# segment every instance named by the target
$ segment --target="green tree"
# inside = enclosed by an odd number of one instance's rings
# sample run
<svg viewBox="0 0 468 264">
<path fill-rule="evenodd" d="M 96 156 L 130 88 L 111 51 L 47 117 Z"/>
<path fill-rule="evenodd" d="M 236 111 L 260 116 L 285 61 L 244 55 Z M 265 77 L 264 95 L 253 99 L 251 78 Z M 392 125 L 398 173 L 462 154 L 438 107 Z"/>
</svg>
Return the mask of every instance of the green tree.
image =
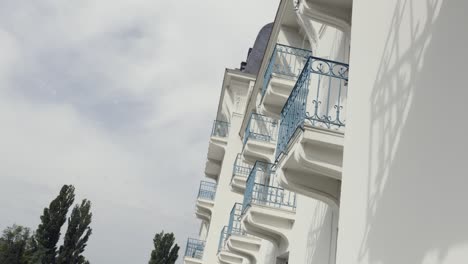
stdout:
<svg viewBox="0 0 468 264">
<path fill-rule="evenodd" d="M 0 239 L 0 263 L 5 264 L 28 264 L 31 251 L 32 245 L 33 247 L 32 239 L 29 228 L 16 225 L 12 225 L 14 226 L 8 227 L 4 230 L 1 238 Z"/>
<path fill-rule="evenodd" d="M 74 192 L 75 188 L 71 185 L 64 185 L 59 194 L 50 204 L 48 208 L 45 208 L 41 217 L 41 222 L 38 227 L 36 233 L 32 235 L 28 228 L 15 225 L 7 228 L 3 231 L 3 235 L 0 239 L 0 264 L 89 264 L 82 254 L 85 248 L 92 231 L 90 226 L 92 217 L 91 208 L 91 202 L 85 199 L 81 204 L 75 206 L 68 220 L 68 225 L 63 244 L 57 251 L 57 244 L 60 237 L 60 231 L 67 219 L 68 210 L 72 206 L 75 197 Z"/>
<path fill-rule="evenodd" d="M 48 208 L 45 208 L 41 217 L 41 222 L 36 232 L 35 239 L 37 242 L 37 248 L 34 255 L 33 263 L 52 264 L 56 264 L 57 244 L 61 234 L 60 232 L 61 228 L 65 222 L 68 211 L 73 202 L 75 197 L 74 192 L 74 187 L 71 185 L 63 185 L 59 194 L 50 204 Z"/>
<path fill-rule="evenodd" d="M 76 205 L 73 210 L 68 220 L 68 226 L 66 234 L 65 233 L 64 244 L 60 247 L 59 254 L 57 260 L 57 264 L 83 264 L 87 262 L 82 254 L 84 251 L 87 242 L 93 230 L 89 227 L 92 217 L 92 213 L 90 212 L 91 206 L 91 202 L 84 199 L 80 206 Z"/>
<path fill-rule="evenodd" d="M 165 234 L 163 230 L 161 233 L 155 235 L 153 240 L 154 244 L 154 249 L 151 253 L 151 257 L 148 264 L 174 264 L 178 257 L 179 246 L 176 244 L 174 245 L 175 238 L 173 233 L 167 233 Z"/>
</svg>

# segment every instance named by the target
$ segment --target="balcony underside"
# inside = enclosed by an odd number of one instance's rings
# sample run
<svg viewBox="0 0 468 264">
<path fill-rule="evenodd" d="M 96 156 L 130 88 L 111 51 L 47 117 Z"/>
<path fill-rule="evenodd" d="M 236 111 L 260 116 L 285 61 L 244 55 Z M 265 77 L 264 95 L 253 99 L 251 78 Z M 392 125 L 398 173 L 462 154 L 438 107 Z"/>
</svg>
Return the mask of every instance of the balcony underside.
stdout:
<svg viewBox="0 0 468 264">
<path fill-rule="evenodd" d="M 241 256 L 240 255 L 231 253 L 227 251 L 223 250 L 224 251 L 220 251 L 218 255 L 218 259 L 221 264 L 244 264 L 244 258 Z"/>
<path fill-rule="evenodd" d="M 206 177 L 215 180 L 217 180 L 219 176 L 221 169 L 222 161 L 215 160 L 211 159 L 209 159 L 206 161 L 205 172 Z"/>
<path fill-rule="evenodd" d="M 245 161 L 253 165 L 257 161 L 264 161 L 268 163 L 272 162 L 273 157 L 276 147 L 276 143 L 273 143 L 249 138 L 246 142 L 242 154 Z"/>
<path fill-rule="evenodd" d="M 306 0 L 301 3 L 298 9 L 298 13 L 302 20 L 308 19 L 322 23 L 339 29 L 344 32 L 350 33 L 352 12 L 352 8 L 353 0 Z M 290 12 L 289 16 L 294 16 Z"/>
<path fill-rule="evenodd" d="M 234 175 L 231 181 L 231 190 L 237 193 L 244 194 L 245 190 L 247 177 L 246 176 L 242 176 Z"/>
<path fill-rule="evenodd" d="M 212 213 L 212 209 L 214 205 L 214 201 L 202 199 L 197 199 L 196 206 L 196 216 L 203 221 L 210 222 Z"/>
<path fill-rule="evenodd" d="M 273 75 L 270 80 L 269 85 L 263 97 L 262 101 L 261 110 L 262 114 L 274 117 L 279 119 L 281 111 L 291 92 L 295 84 L 296 80 L 290 77 L 287 79 L 283 77 L 279 76 Z"/>
<path fill-rule="evenodd" d="M 230 252 L 237 254 L 243 257 L 247 260 L 249 264 L 256 264 L 258 259 L 261 245 L 261 240 L 254 237 L 248 236 L 230 235 L 227 241 L 227 247 Z"/>
<path fill-rule="evenodd" d="M 277 174 L 280 185 L 284 188 L 325 202 L 331 205 L 338 205 L 340 197 L 342 168 L 343 148 L 343 133 L 331 130 L 314 127 L 306 124 L 303 130 L 298 128 L 289 143 L 287 153 L 278 160 Z"/>
<path fill-rule="evenodd" d="M 184 257 L 184 264 L 203 264 L 202 260 L 194 258 L 186 257 Z"/>
<path fill-rule="evenodd" d="M 287 210 L 258 205 L 256 204 L 251 204 L 242 219 L 242 224 L 248 233 L 275 243 L 280 248 L 288 248 L 289 242 L 288 238 L 295 221 L 295 212 Z"/>
<path fill-rule="evenodd" d="M 224 158 L 225 150 L 226 144 L 227 146 L 227 138 L 224 138 L 212 136 L 209 142 L 207 158 L 210 159 L 220 161 Z"/>
<path fill-rule="evenodd" d="M 209 143 L 208 149 L 207 160 L 205 168 L 205 175 L 209 178 L 216 180 L 219 176 L 220 171 L 222 162 L 225 154 L 225 150 L 227 143 L 227 138 L 215 137 L 211 137 Z"/>
</svg>

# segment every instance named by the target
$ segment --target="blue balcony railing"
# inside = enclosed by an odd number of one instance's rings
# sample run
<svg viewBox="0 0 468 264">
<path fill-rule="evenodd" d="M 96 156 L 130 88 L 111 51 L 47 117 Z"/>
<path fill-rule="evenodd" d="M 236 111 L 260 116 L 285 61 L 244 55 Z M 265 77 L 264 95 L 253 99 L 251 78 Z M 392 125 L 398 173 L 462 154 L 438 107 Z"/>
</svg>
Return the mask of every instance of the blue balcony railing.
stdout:
<svg viewBox="0 0 468 264">
<path fill-rule="evenodd" d="M 221 230 L 219 242 L 218 247 L 218 253 L 226 248 L 226 246 L 228 235 L 228 227 L 226 226 L 224 226 L 222 230 Z"/>
<path fill-rule="evenodd" d="M 276 161 L 286 149 L 289 141 L 295 132 L 297 128 L 302 127 L 305 121 L 309 122 L 311 125 L 331 129 L 340 129 L 345 127 L 345 120 L 343 114 L 345 111 L 349 65 L 342 63 L 310 56 L 292 91 L 281 112 L 280 125 L 277 144 L 276 155 Z"/>
<path fill-rule="evenodd" d="M 193 258 L 198 259 L 202 259 L 205 246 L 205 241 L 200 240 L 191 238 L 190 237 L 187 241 L 185 253 L 185 257 Z"/>
<path fill-rule="evenodd" d="M 216 183 L 209 182 L 205 181 L 201 181 L 200 184 L 198 195 L 198 199 L 213 200 L 215 199 L 216 191 Z"/>
<path fill-rule="evenodd" d="M 213 124 L 211 136 L 220 137 L 228 137 L 229 133 L 229 129 L 230 125 L 228 122 L 223 121 L 215 120 Z"/>
<path fill-rule="evenodd" d="M 228 235 L 236 234 L 237 235 L 245 235 L 245 232 L 242 227 L 241 221 L 243 204 L 239 203 L 235 203 L 231 211 L 228 226 Z"/>
<path fill-rule="evenodd" d="M 231 211 L 228 226 L 224 226 L 221 232 L 220 237 L 218 248 L 218 254 L 221 250 L 225 249 L 228 238 L 232 235 L 245 235 L 247 234 L 242 227 L 241 223 L 242 211 L 243 205 L 240 203 L 235 203 Z"/>
<path fill-rule="evenodd" d="M 276 142 L 278 133 L 278 120 L 262 115 L 255 113 L 251 113 L 245 132 L 243 141 L 244 146 L 248 139 L 251 139 L 259 141 L 270 142 Z"/>
<path fill-rule="evenodd" d="M 257 161 L 254 166 L 247 180 L 243 203 L 243 213 L 252 204 L 261 205 L 276 208 L 282 208 L 291 210 L 295 210 L 296 206 L 296 194 L 279 187 L 274 177 L 275 173 L 274 174 L 273 164 Z"/>
<path fill-rule="evenodd" d="M 268 65 L 264 75 L 264 79 L 262 89 L 262 95 L 263 97 L 267 89 L 272 76 L 272 74 L 276 74 L 281 75 L 284 77 L 297 78 L 300 74 L 306 62 L 308 57 L 312 55 L 312 52 L 309 50 L 302 49 L 280 44 L 276 44 Z"/>
<path fill-rule="evenodd" d="M 242 155 L 241 153 L 238 153 L 233 168 L 233 175 L 231 176 L 238 176 L 247 178 L 248 177 L 253 166 L 247 163 L 243 160 Z"/>
</svg>

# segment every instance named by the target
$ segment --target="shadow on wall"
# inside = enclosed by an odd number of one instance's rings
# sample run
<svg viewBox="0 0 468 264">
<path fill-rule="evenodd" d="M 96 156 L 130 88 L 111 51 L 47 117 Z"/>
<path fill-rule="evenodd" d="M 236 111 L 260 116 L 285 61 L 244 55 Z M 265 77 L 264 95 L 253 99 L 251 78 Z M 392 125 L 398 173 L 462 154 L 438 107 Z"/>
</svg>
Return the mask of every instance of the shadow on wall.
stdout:
<svg viewBox="0 0 468 264">
<path fill-rule="evenodd" d="M 319 264 L 330 263 L 330 248 L 331 237 L 332 219 L 332 213 L 333 209 L 328 205 L 322 202 L 319 202 L 314 211 L 313 216 L 308 234 L 307 248 L 306 263 L 309 264 Z"/>
<path fill-rule="evenodd" d="M 465 77 L 468 41 L 466 11 L 468 7 L 468 1 L 460 0 L 400 0 L 396 7 L 371 97 L 371 114 L 369 170 L 367 220 L 367 230 L 361 245 L 359 261 L 375 264 L 401 264 L 442 263 L 451 249 L 468 242 L 468 214 L 466 209 L 468 177 L 466 169 L 468 145 L 466 121 L 463 117 L 468 96 Z"/>
</svg>

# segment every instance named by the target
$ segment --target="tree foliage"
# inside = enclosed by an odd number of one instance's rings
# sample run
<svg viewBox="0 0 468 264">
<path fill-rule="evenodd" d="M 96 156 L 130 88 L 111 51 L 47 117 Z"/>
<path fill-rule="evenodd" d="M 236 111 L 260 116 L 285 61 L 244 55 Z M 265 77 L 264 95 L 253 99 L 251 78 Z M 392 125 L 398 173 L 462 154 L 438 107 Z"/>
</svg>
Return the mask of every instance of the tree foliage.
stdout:
<svg viewBox="0 0 468 264">
<path fill-rule="evenodd" d="M 61 190 L 58 196 L 50 203 L 49 207 L 45 208 L 41 217 L 41 222 L 38 227 L 35 234 L 31 235 L 30 229 L 15 225 L 7 228 L 3 231 L 3 235 L 0 239 L 0 264 L 90 264 L 82 254 L 84 251 L 92 230 L 90 226 L 92 218 L 91 207 L 91 202 L 85 199 L 79 205 L 75 205 L 68 219 L 68 226 L 63 240 L 63 244 L 57 251 L 57 244 L 61 236 L 60 230 L 67 220 L 68 209 L 73 205 L 75 197 L 73 185 L 64 185 Z"/>
<path fill-rule="evenodd" d="M 161 233 L 155 235 L 153 241 L 154 245 L 154 249 L 151 253 L 151 257 L 149 263 L 150 264 L 174 264 L 178 257 L 179 246 L 176 243 L 174 246 L 175 238 L 173 233 L 167 233 L 165 234 L 163 230 Z"/>
<path fill-rule="evenodd" d="M 22 226 L 16 225 L 12 225 L 14 226 L 8 227 L 4 230 L 1 238 L 0 239 L 0 263 L 17 264 L 28 264 L 30 260 L 30 256 L 33 245 L 32 238 L 30 234 L 30 229 Z"/>
<path fill-rule="evenodd" d="M 45 208 L 41 217 L 41 223 L 38 227 L 35 237 L 38 245 L 38 249 L 35 253 L 35 260 L 40 260 L 40 263 L 45 264 L 56 264 L 57 247 L 57 243 L 60 238 L 61 233 L 60 232 L 61 228 L 65 222 L 69 208 L 73 204 L 75 196 L 74 191 L 74 187 L 71 185 L 64 185 L 59 194 L 50 204 L 48 208 Z"/>
<path fill-rule="evenodd" d="M 92 213 L 90 212 L 91 206 L 91 201 L 83 200 L 80 206 L 76 205 L 73 210 L 69 219 L 68 220 L 68 226 L 66 234 L 65 233 L 64 244 L 60 247 L 59 254 L 57 260 L 57 264 L 68 264 L 70 263 L 83 264 L 87 262 L 82 254 L 86 246 L 86 244 L 93 230 L 89 227 L 92 217 Z"/>
</svg>

